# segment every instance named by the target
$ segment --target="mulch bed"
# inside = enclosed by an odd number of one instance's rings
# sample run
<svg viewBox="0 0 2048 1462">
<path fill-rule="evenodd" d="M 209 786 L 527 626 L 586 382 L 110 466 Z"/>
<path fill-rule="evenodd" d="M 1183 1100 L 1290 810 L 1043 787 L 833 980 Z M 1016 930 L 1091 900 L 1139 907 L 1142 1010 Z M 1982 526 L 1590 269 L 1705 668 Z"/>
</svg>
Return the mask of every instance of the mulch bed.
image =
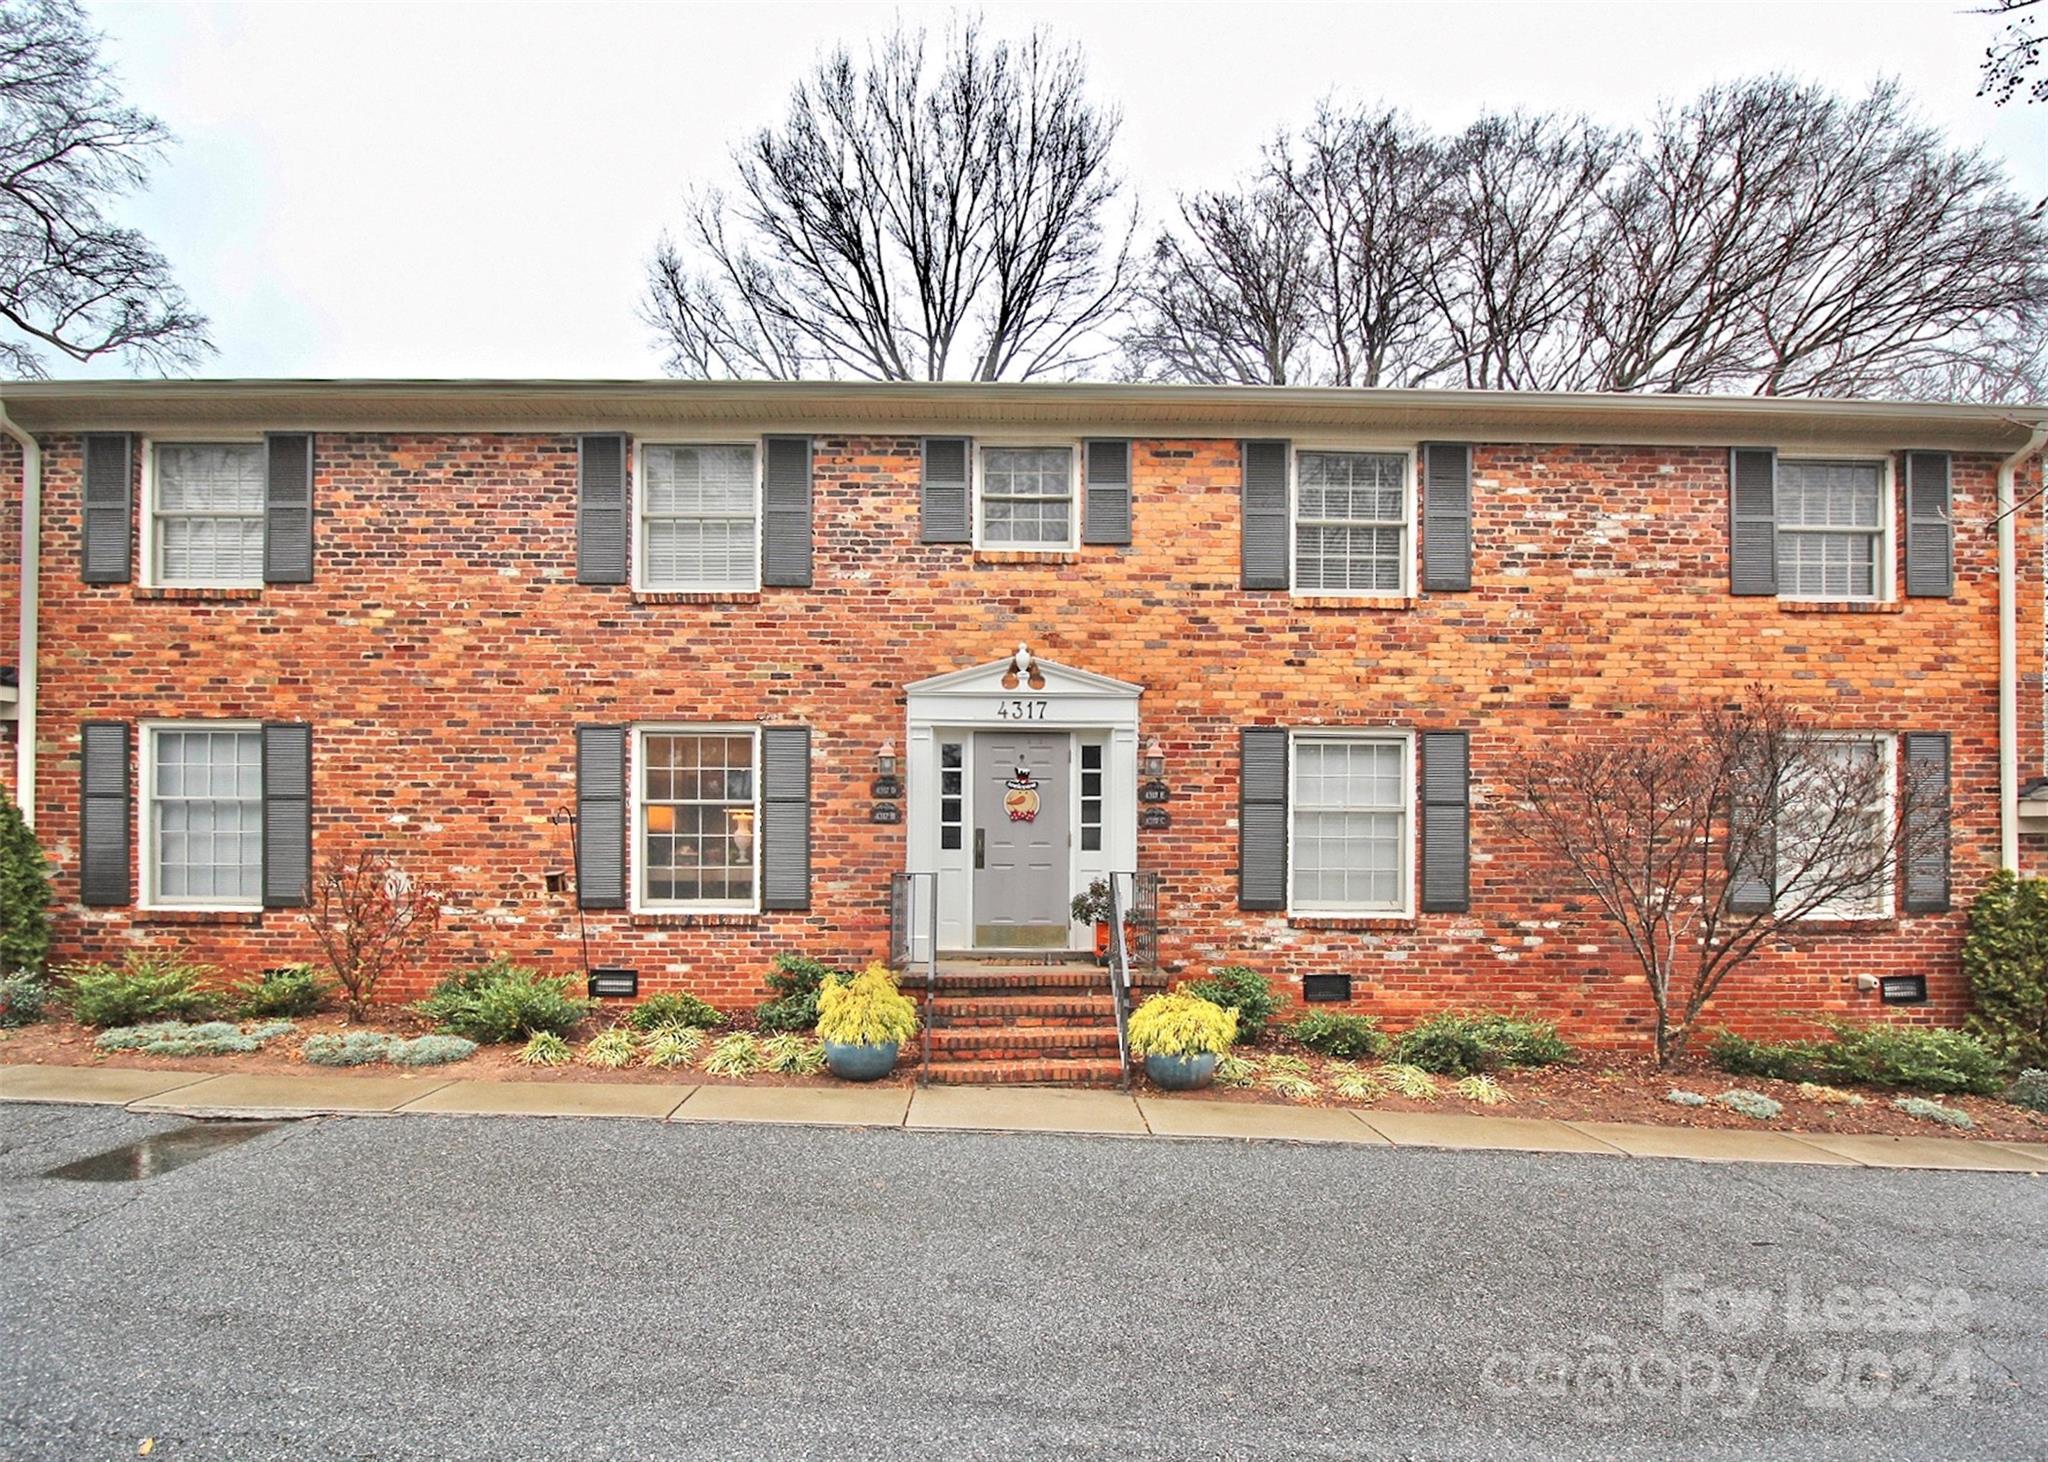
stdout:
<svg viewBox="0 0 2048 1462">
<path fill-rule="evenodd" d="M 1977 1126 L 1965 1133 L 1889 1108 L 1897 1090 L 1853 1087 L 1868 1101 L 1864 1107 L 1830 1104 L 1801 1096 L 1793 1083 L 1727 1075 L 1699 1056 L 1661 1072 L 1648 1056 L 1588 1050 L 1577 1064 L 1498 1071 L 1494 1078 L 1513 1100 L 1491 1107 L 1457 1095 L 1449 1078 L 1440 1079 L 1443 1095 L 1436 1103 L 1386 1096 L 1368 1105 L 1375 1110 L 1634 1123 L 1666 1126 L 1844 1134 L 1887 1134 L 2048 1142 L 2048 1116 L 1984 1097 L 1941 1095 L 1936 1100 L 1970 1114 Z M 0 1035 L 0 1063 L 259 1073 L 347 1072 L 454 1076 L 466 1080 L 699 1085 L 821 1086 L 838 1084 L 830 1075 L 800 1076 L 764 1073 L 741 1078 L 714 1076 L 694 1067 L 602 1069 L 574 1063 L 554 1068 L 521 1065 L 517 1045 L 482 1046 L 467 1060 L 440 1067 L 320 1067 L 303 1061 L 298 1048 L 309 1034 L 373 1030 L 411 1037 L 432 1027 L 410 1011 L 391 1009 L 362 1024 L 333 1013 L 297 1019 L 298 1033 L 274 1040 L 261 1052 L 222 1056 L 164 1057 L 94 1050 L 95 1031 L 61 1016 Z M 1299 1103 L 1263 1087 L 1235 1088 L 1219 1085 L 1199 1094 L 1203 1099 L 1317 1106 L 1360 1106 L 1330 1092 L 1329 1061 L 1282 1039 L 1241 1051 L 1256 1060 L 1283 1052 L 1303 1058 L 1322 1093 Z M 1771 1122 L 1759 1122 L 1722 1107 L 1682 1108 L 1663 1099 L 1673 1086 L 1711 1096 L 1736 1088 L 1757 1091 L 1782 1103 L 1785 1111 Z M 881 1085 L 908 1086 L 915 1082 L 915 1065 L 908 1058 Z M 1139 1089 L 1158 1095 L 1140 1076 Z"/>
</svg>

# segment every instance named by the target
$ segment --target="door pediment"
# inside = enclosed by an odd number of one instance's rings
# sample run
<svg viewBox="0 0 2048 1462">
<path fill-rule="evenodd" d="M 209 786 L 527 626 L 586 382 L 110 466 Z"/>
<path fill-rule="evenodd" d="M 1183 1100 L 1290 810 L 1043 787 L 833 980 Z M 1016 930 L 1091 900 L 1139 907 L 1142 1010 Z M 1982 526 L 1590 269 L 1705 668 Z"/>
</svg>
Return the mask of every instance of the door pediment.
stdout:
<svg viewBox="0 0 2048 1462">
<path fill-rule="evenodd" d="M 1143 693 L 1142 686 L 1031 655 L 1022 646 L 1016 655 L 909 683 L 904 689 L 910 697 L 976 697 L 1029 695 L 1045 697 L 1113 697 L 1134 699 Z"/>
</svg>

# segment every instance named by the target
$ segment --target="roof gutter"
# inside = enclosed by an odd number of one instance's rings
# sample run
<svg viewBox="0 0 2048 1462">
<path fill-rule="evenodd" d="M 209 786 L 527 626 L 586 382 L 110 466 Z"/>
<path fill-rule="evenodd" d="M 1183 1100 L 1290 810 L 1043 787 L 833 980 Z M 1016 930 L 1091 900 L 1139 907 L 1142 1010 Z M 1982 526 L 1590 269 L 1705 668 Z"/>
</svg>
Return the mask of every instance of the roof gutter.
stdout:
<svg viewBox="0 0 2048 1462">
<path fill-rule="evenodd" d="M 16 801 L 25 822 L 33 829 L 36 819 L 36 779 L 41 460 L 39 442 L 10 418 L 5 401 L 0 399 L 0 430 L 20 444 L 23 456 L 20 552 L 20 585 L 18 653 Z"/>
<path fill-rule="evenodd" d="M 1998 724 L 2000 815 L 2000 867 L 2017 872 L 2019 865 L 2019 747 L 2017 637 L 2017 587 L 2015 479 L 2019 467 L 2048 443 L 2048 422 L 2035 422 L 2027 442 L 1999 465 L 1996 484 L 1998 601 Z"/>
</svg>

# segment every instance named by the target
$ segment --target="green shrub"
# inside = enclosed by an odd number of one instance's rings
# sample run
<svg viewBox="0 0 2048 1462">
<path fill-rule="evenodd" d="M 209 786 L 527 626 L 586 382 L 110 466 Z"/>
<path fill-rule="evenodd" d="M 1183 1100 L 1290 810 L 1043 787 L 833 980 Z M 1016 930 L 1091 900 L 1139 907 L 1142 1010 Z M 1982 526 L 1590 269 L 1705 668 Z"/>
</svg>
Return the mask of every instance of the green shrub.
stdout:
<svg viewBox="0 0 2048 1462">
<path fill-rule="evenodd" d="M 777 956 L 767 982 L 776 995 L 757 1010 L 758 1023 L 763 1031 L 808 1033 L 815 1029 L 818 1018 L 818 994 L 825 981 L 832 978 L 847 979 L 849 974 L 808 956 L 786 953 Z"/>
<path fill-rule="evenodd" d="M 1217 969 L 1206 979 L 1189 982 L 1181 987 L 1182 992 L 1237 1012 L 1238 1018 L 1237 1041 L 1242 1044 L 1256 1043 L 1284 1002 L 1274 991 L 1270 980 L 1246 966 L 1232 965 Z"/>
<path fill-rule="evenodd" d="M 166 1056 L 222 1055 L 260 1051 L 267 1041 L 292 1032 L 297 1028 L 289 1021 L 269 1022 L 247 1031 L 227 1021 L 189 1024 L 180 1020 L 106 1029 L 94 1040 L 97 1051 L 127 1051 Z"/>
<path fill-rule="evenodd" d="M 1552 1022 L 1484 1011 L 1442 1013 L 1402 1035 L 1393 1046 L 1396 1061 L 1448 1077 L 1473 1075 L 1507 1066 L 1541 1066 L 1569 1061 L 1573 1054 L 1570 1046 L 1559 1037 Z"/>
<path fill-rule="evenodd" d="M 41 1020 L 49 999 L 49 988 L 38 975 L 23 971 L 0 975 L 0 1027 L 11 1028 Z"/>
<path fill-rule="evenodd" d="M 573 983 L 568 977 L 548 977 L 501 956 L 475 968 L 449 977 L 414 1007 L 446 1031 L 482 1043 L 509 1043 L 543 1031 L 564 1035 L 587 1016 L 593 1002 L 572 995 Z"/>
<path fill-rule="evenodd" d="M 1287 1034 L 1297 1042 L 1323 1055 L 1344 1060 L 1377 1059 L 1385 1053 L 1391 1042 L 1374 1017 L 1330 1012 L 1311 1012 L 1299 1018 L 1286 1028 Z"/>
<path fill-rule="evenodd" d="M 67 987 L 64 995 L 76 1020 L 93 1027 L 120 1027 L 172 1019 L 205 1019 L 215 1013 L 220 1001 L 215 993 L 200 989 L 201 981 L 213 972 L 210 967 L 185 962 L 174 956 L 137 952 L 129 954 L 120 967 L 102 963 L 70 966 L 64 973 Z"/>
<path fill-rule="evenodd" d="M 665 1027 L 715 1028 L 723 1023 L 725 1017 L 716 1008 L 689 992 L 663 992 L 649 996 L 630 1011 L 626 1020 L 637 1031 L 648 1032 Z"/>
<path fill-rule="evenodd" d="M 1183 990 L 1149 996 L 1129 1017 L 1127 1035 L 1131 1052 L 1137 1056 L 1187 1057 L 1227 1053 L 1237 1037 L 1238 1017 L 1233 1011 Z"/>
<path fill-rule="evenodd" d="M 37 976 L 44 972 L 49 940 L 49 907 L 51 896 L 48 865 L 34 832 L 27 825 L 12 798 L 0 794 L 0 978 L 21 974 Z"/>
<path fill-rule="evenodd" d="M 283 1017 L 301 1017 L 315 1014 L 332 986 L 321 979 L 311 964 L 297 964 L 273 969 L 232 987 L 228 1001 L 242 1018 Z"/>
<path fill-rule="evenodd" d="M 1796 1082 L 1850 1081 L 1890 1087 L 1993 1095 L 2003 1084 L 2003 1065 L 1994 1053 L 1969 1033 L 1953 1029 L 1823 1018 L 1819 1022 L 1833 1034 L 1829 1041 L 1755 1042 L 1723 1031 L 1710 1046 L 1710 1058 L 1723 1069 L 1735 1074 Z"/>
<path fill-rule="evenodd" d="M 2048 1070 L 2030 1068 L 2023 1071 L 2003 1094 L 2003 1101 L 2039 1112 L 2048 1113 Z"/>
<path fill-rule="evenodd" d="M 2048 879 L 2018 879 L 2008 869 L 1993 874 L 1971 906 L 1961 965 L 1969 982 L 1973 1008 L 1965 1026 L 2013 1066 L 2048 1067 Z"/>
</svg>

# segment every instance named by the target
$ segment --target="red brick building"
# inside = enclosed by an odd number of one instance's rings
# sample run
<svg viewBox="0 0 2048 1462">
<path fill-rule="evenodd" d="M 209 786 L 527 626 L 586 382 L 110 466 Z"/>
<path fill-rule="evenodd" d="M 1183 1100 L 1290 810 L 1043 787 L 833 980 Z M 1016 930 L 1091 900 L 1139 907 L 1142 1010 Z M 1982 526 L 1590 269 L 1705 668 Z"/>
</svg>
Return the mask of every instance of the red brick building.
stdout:
<svg viewBox="0 0 2048 1462">
<path fill-rule="evenodd" d="M 1525 749 L 1761 682 L 1895 759 L 1903 737 L 1945 738 L 1951 800 L 1948 884 L 1772 951 L 1727 987 L 1713 1019 L 1768 1030 L 1786 1009 L 1878 1010 L 1857 975 L 1925 974 L 1936 1020 L 1959 1014 L 1961 910 L 2000 859 L 2040 863 L 2044 844 L 2026 794 L 2043 772 L 2041 410 L 1780 400 L 1090 386 L 189 382 L 20 384 L 4 393 L 6 415 L 39 450 L 0 441 L 0 546 L 19 564 L 24 521 L 39 544 L 34 582 L 8 577 L 7 632 L 32 618 L 39 644 L 0 656 L 21 669 L 6 770 L 56 862 L 62 959 L 167 943 L 235 971 L 309 957 L 301 900 L 309 864 L 372 843 L 447 890 L 446 936 L 404 997 L 454 963 L 499 953 L 565 971 L 590 958 L 725 1002 L 752 1001 L 776 952 L 858 961 L 886 951 L 893 875 L 934 873 L 942 949 L 1087 947 L 1067 900 L 1100 872 L 1157 874 L 1160 963 L 1175 974 L 1250 963 L 1299 996 L 1304 975 L 1348 975 L 1350 1001 L 1397 1024 L 1449 1004 L 1531 1007 L 1587 1040 L 1640 1040 L 1649 1007 L 1630 960 L 1590 905 L 1504 829 L 1498 811 Z M 2000 477 L 2012 497 L 2010 726 L 2001 734 Z"/>
</svg>

